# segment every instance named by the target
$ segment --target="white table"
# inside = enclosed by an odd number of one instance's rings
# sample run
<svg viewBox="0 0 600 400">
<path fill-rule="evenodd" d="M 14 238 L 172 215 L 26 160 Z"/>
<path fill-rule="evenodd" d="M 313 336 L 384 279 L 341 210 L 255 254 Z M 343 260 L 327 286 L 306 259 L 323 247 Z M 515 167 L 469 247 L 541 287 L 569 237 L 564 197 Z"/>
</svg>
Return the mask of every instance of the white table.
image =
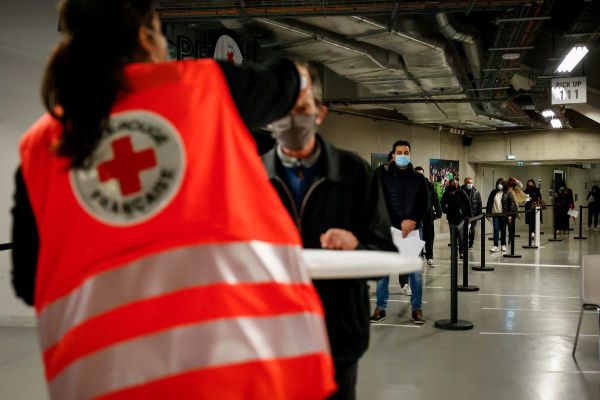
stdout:
<svg viewBox="0 0 600 400">
<path fill-rule="evenodd" d="M 392 274 L 407 274 L 415 272 L 420 272 L 422 268 L 422 259 L 415 257 L 406 257 L 394 252 L 358 250 L 348 251 L 338 250 L 304 249 L 303 254 L 309 274 L 314 279 L 341 279 L 362 278 L 381 277 L 388 276 Z"/>
</svg>

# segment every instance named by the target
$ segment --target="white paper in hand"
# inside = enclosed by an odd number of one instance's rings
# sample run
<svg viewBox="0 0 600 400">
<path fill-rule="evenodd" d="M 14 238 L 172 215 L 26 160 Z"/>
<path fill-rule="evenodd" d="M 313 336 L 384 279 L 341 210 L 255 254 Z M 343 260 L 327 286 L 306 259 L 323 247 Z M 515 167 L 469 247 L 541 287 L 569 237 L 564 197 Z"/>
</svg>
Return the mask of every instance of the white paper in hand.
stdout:
<svg viewBox="0 0 600 400">
<path fill-rule="evenodd" d="M 395 228 L 391 227 L 392 238 L 394 243 L 398 249 L 399 253 L 403 256 L 412 257 L 418 257 L 423 249 L 425 242 L 420 239 L 419 230 L 414 230 L 408 234 L 406 238 L 402 238 L 402 231 Z"/>
<path fill-rule="evenodd" d="M 567 213 L 569 215 L 573 218 L 575 219 L 578 218 L 580 212 L 574 209 L 570 209 Z"/>
</svg>

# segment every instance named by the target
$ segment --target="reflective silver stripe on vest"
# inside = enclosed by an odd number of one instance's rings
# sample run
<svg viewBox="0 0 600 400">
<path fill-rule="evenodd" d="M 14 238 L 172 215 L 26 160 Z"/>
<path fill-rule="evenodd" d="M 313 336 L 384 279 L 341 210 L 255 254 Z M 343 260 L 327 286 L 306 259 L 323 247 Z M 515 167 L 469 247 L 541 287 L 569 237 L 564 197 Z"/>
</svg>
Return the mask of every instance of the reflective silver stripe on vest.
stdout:
<svg viewBox="0 0 600 400">
<path fill-rule="evenodd" d="M 149 297 L 161 295 L 191 287 L 221 283 L 231 284 L 269 282 L 290 283 L 308 283 L 310 280 L 304 268 L 299 265 L 301 248 L 289 245 L 277 245 L 254 241 L 222 244 L 212 244 L 175 249 L 151 256 L 89 278 L 77 289 L 44 308 L 38 318 L 42 349 L 46 350 L 55 344 L 73 327 L 93 317 L 117 307 Z"/>
<path fill-rule="evenodd" d="M 102 350 L 79 360 L 68 367 L 53 379 L 49 384 L 52 399 L 62 400 L 89 399 L 106 393 L 120 390 L 191 371 L 209 368 L 225 367 L 232 364 L 289 357 L 298 357 L 328 351 L 325 328 L 321 316 L 308 313 L 300 313 L 276 317 L 262 318 L 241 318 L 227 319 L 172 329 L 161 333 L 137 338 Z M 303 371 L 289 371 L 301 380 Z"/>
</svg>

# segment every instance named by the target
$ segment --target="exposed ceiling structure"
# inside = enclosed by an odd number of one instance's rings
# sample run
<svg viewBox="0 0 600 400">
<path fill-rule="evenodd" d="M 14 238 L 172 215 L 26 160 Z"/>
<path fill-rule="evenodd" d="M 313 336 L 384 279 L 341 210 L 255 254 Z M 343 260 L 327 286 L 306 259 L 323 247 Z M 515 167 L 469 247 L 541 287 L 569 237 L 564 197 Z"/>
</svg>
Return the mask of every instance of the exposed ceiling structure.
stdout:
<svg viewBox="0 0 600 400">
<path fill-rule="evenodd" d="M 160 17 L 167 22 L 194 24 L 195 29 L 215 29 L 215 23 L 237 35 L 253 38 L 258 60 L 274 53 L 291 54 L 323 65 L 326 102 L 335 110 L 458 129 L 469 134 L 514 130 L 548 129 L 549 123 L 539 113 L 550 107 L 550 79 L 562 57 L 575 44 L 586 44 L 590 50 L 589 60 L 596 57 L 600 47 L 600 0 L 546 1 L 516 0 L 458 1 L 212 1 L 161 0 Z M 570 108 L 556 107 L 552 108 L 566 127 L 600 127 L 598 102 Z M 592 72 L 595 66 L 588 62 L 584 67 Z M 567 21 L 563 7 L 569 2 Z M 588 79 L 588 86 L 596 83 Z"/>
</svg>

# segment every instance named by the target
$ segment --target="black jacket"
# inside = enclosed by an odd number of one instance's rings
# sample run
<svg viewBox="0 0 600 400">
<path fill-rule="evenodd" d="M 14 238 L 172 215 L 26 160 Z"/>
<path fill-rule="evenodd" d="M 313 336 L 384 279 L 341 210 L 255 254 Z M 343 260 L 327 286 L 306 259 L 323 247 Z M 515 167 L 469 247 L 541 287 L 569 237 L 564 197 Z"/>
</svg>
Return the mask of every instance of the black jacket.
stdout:
<svg viewBox="0 0 600 400">
<path fill-rule="evenodd" d="M 458 189 L 453 192 L 447 189 L 442 196 L 441 204 L 442 210 L 447 216 L 448 222 L 453 225 L 457 225 L 466 218 L 472 217 L 471 205 L 466 193 L 462 189 Z"/>
<path fill-rule="evenodd" d="M 321 248 L 319 236 L 331 228 L 341 228 L 352 232 L 359 240 L 359 249 L 397 251 L 391 239 L 390 224 L 380 184 L 373 176 L 367 163 L 351 153 L 336 148 L 317 136 L 321 150 L 321 154 L 318 166 L 319 172 L 305 195 L 301 209 L 296 206 L 291 190 L 288 188 L 281 163 L 274 148 L 262 157 L 270 179 L 279 196 L 298 227 L 305 248 Z M 315 280 L 314 284 L 323 303 L 327 328 L 334 361 L 337 366 L 355 363 L 368 348 L 370 304 L 366 280 Z"/>
<path fill-rule="evenodd" d="M 418 227 L 422 227 L 422 222 L 430 206 L 429 201 L 428 189 L 426 181 L 422 175 L 414 171 L 412 164 L 409 163 L 407 169 L 401 170 L 392 162 L 387 171 L 378 169 L 378 175 L 383 185 L 385 198 L 389 213 L 392 226 L 400 229 L 403 220 L 408 219 L 415 221 Z"/>
<path fill-rule="evenodd" d="M 467 196 L 470 202 L 472 212 L 472 216 L 479 216 L 482 212 L 482 201 L 480 193 L 474 188 L 469 190 L 464 184 L 461 188 Z"/>
<path fill-rule="evenodd" d="M 501 202 L 502 206 L 502 212 L 518 212 L 518 206 L 511 193 L 507 191 L 503 191 Z M 487 203 L 486 208 L 486 213 L 492 213 L 494 198 L 499 191 L 498 189 L 493 189 L 490 193 Z"/>
</svg>

